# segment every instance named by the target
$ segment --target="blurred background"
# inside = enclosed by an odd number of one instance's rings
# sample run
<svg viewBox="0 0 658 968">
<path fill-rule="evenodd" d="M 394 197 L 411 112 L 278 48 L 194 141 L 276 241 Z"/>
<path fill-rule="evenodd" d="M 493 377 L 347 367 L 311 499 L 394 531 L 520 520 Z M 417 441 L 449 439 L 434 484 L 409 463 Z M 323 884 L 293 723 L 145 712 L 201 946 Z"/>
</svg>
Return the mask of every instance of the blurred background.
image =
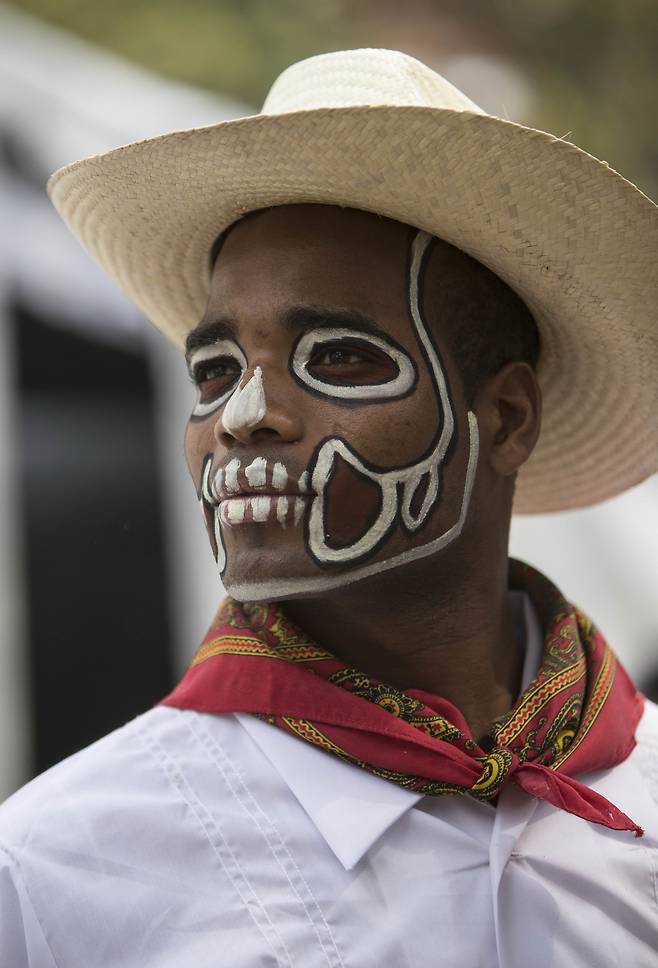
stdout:
<svg viewBox="0 0 658 968">
<path fill-rule="evenodd" d="M 181 360 L 85 255 L 52 211 L 43 187 L 50 172 L 72 160 L 148 136 L 257 112 L 271 81 L 286 65 L 305 56 L 346 47 L 375 46 L 399 48 L 438 69 L 487 111 L 561 135 L 603 159 L 655 198 L 658 176 L 655 120 L 658 11 L 654 0 L 551 0 L 524 5 L 513 0 L 371 0 L 104 0 L 27 0 L 0 6 L 0 551 L 0 800 L 43 769 L 157 702 L 182 672 L 214 613 L 221 591 L 182 456 L 183 431 L 193 396 Z M 655 698 L 658 688 L 658 479 L 654 478 L 614 500 L 585 511 L 514 519 L 511 552 L 538 565 L 596 620 L 638 682 Z"/>
</svg>

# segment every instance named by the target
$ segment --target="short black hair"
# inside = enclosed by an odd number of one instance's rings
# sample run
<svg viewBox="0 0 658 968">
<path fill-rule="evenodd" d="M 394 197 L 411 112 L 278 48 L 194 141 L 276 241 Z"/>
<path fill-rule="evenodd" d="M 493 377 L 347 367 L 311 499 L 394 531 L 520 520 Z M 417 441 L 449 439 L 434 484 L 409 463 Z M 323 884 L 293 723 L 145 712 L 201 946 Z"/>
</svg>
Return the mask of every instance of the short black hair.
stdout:
<svg viewBox="0 0 658 968">
<path fill-rule="evenodd" d="M 462 377 L 467 404 L 471 407 L 482 384 L 510 361 L 525 361 L 536 371 L 540 350 L 540 339 L 536 322 L 522 299 L 497 275 L 481 263 L 445 241 L 437 239 L 430 250 L 423 288 L 423 298 L 425 310 L 437 335 L 445 341 Z"/>
</svg>

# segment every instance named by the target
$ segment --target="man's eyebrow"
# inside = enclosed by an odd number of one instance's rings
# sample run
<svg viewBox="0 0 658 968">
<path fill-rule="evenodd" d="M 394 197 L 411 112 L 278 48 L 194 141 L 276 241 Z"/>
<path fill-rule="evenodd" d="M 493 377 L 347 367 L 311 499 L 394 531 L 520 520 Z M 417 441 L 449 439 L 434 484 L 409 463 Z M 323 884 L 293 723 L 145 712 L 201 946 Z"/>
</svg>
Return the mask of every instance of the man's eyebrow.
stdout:
<svg viewBox="0 0 658 968">
<path fill-rule="evenodd" d="M 378 336 L 385 337 L 389 335 L 372 318 L 358 310 L 353 309 L 333 308 L 301 305 L 293 307 L 285 312 L 282 319 L 283 324 L 288 328 L 294 330 L 299 330 L 315 328 L 347 328 Z"/>
<path fill-rule="evenodd" d="M 356 309 L 322 307 L 313 305 L 298 305 L 286 310 L 280 319 L 280 323 L 287 329 L 298 331 L 314 328 L 346 328 L 386 338 L 387 334 L 373 319 Z M 201 322 L 188 334 L 185 346 L 185 356 L 188 361 L 195 351 L 223 339 L 237 340 L 237 326 L 234 320 L 228 317 L 221 318 Z"/>
<path fill-rule="evenodd" d="M 233 320 L 228 317 L 224 317 L 210 321 L 202 321 L 187 335 L 185 347 L 185 355 L 188 360 L 194 351 L 224 339 L 236 340 L 236 326 Z"/>
</svg>

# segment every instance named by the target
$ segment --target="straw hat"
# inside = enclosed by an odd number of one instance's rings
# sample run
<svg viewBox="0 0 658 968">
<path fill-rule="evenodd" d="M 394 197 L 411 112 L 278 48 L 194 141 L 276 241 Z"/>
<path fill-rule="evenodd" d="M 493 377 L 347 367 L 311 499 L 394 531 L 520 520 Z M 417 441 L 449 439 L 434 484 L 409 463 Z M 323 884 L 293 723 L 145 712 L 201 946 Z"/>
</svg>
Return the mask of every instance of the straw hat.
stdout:
<svg viewBox="0 0 658 968">
<path fill-rule="evenodd" d="M 539 370 L 545 401 L 544 423 L 538 447 L 518 478 L 515 512 L 559 510 L 592 504 L 622 491 L 658 470 L 658 334 L 654 315 L 656 303 L 656 205 L 605 164 L 571 144 L 546 133 L 487 115 L 445 79 L 408 55 L 388 50 L 355 50 L 317 56 L 289 67 L 274 83 L 260 115 L 148 139 L 66 166 L 50 178 L 50 197 L 73 233 L 153 323 L 180 347 L 204 312 L 209 286 L 209 252 L 217 234 L 247 212 L 270 206 L 297 203 L 335 204 L 370 211 L 407 223 L 447 240 L 489 267 L 519 294 L 537 320 L 543 342 Z"/>
</svg>

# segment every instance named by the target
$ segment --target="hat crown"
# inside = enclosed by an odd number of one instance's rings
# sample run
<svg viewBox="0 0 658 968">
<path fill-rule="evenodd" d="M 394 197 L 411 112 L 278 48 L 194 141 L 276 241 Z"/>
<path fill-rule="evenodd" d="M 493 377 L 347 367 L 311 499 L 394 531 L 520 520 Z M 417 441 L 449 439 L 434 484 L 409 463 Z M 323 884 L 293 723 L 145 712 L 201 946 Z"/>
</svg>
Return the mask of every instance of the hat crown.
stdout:
<svg viewBox="0 0 658 968">
<path fill-rule="evenodd" d="M 483 114 L 482 109 L 442 76 L 411 56 L 397 51 L 382 49 L 360 49 L 323 54 L 311 57 L 290 66 L 279 75 L 268 94 L 261 113 L 270 115 L 325 108 L 341 108 L 370 105 L 420 106 Z"/>
</svg>

